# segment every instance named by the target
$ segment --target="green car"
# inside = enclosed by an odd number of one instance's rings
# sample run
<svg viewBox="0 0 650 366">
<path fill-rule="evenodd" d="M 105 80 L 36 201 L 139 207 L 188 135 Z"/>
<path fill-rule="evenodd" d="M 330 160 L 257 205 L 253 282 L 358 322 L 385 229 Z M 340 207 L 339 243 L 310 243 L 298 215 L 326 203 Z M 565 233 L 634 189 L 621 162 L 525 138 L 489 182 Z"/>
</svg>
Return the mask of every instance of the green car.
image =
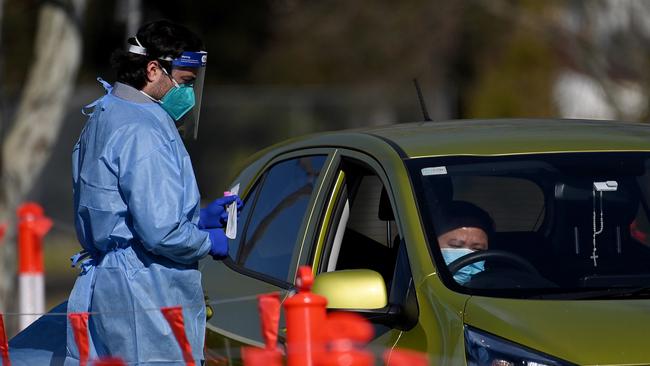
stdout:
<svg viewBox="0 0 650 366">
<path fill-rule="evenodd" d="M 258 153 L 232 184 L 238 184 L 245 204 L 238 221 L 236 238 L 230 242 L 230 258 L 222 262 L 202 261 L 203 285 L 214 313 L 208 322 L 206 353 L 208 364 L 240 363 L 240 345 L 263 346 L 256 295 L 278 291 L 283 301 L 295 291 L 294 281 L 299 265 L 312 265 L 316 278 L 313 291 L 328 297 L 328 308 L 357 312 L 371 321 L 376 331 L 369 348 L 377 353 L 398 348 L 426 352 L 433 365 L 650 365 L 650 126 L 616 122 L 573 120 L 487 120 L 415 123 L 319 134 L 291 140 Z M 491 230 L 485 230 L 485 245 L 450 262 L 438 242 L 449 219 L 447 208 L 462 201 L 489 215 Z M 279 331 L 281 346 L 287 331 L 282 318 Z"/>
</svg>

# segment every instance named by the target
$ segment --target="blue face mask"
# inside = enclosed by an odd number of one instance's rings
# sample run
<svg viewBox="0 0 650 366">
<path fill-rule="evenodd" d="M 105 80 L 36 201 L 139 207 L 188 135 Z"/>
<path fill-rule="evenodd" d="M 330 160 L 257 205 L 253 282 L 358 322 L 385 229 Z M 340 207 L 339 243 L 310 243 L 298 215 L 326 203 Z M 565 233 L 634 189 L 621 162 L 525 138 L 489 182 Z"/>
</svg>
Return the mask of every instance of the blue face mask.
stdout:
<svg viewBox="0 0 650 366">
<path fill-rule="evenodd" d="M 469 281 L 472 276 L 483 271 L 484 269 L 484 261 L 483 261 L 473 263 L 462 268 L 454 274 L 454 278 L 459 284 L 463 285 Z M 476 251 L 466 248 L 441 248 L 441 252 L 445 261 L 447 265 L 459 258 L 472 253 Z"/>
</svg>

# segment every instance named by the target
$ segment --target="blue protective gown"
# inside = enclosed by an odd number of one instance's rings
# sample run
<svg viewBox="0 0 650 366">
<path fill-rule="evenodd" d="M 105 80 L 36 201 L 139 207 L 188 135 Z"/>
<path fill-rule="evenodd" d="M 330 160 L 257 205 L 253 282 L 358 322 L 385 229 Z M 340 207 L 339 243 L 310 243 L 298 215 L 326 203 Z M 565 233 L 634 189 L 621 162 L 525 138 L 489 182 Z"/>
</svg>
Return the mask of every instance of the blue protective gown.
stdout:
<svg viewBox="0 0 650 366">
<path fill-rule="evenodd" d="M 117 82 L 114 89 L 105 84 L 109 93 L 97 101 L 72 154 L 75 223 L 79 242 L 91 256 L 81 264 L 81 272 L 69 297 L 68 312 L 92 312 L 89 320 L 91 357 L 110 355 L 120 357 L 129 364 L 148 365 L 185 364 L 180 349 L 167 322 L 159 311 L 160 307 L 182 305 L 186 332 L 196 361 L 202 360 L 205 328 L 205 305 L 197 261 L 208 254 L 211 244 L 207 233 L 197 228 L 200 197 L 190 159 L 173 121 L 162 108 L 135 89 Z M 78 364 L 78 351 L 68 322 L 66 365 Z"/>
</svg>

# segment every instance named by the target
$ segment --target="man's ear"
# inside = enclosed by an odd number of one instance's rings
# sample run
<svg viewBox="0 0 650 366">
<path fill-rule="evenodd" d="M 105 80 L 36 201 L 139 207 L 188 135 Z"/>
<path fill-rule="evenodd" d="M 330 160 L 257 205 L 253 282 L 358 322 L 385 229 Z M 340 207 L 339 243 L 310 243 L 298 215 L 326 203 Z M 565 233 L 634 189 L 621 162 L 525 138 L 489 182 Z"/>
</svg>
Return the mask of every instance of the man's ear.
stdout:
<svg viewBox="0 0 650 366">
<path fill-rule="evenodd" d="M 159 76 L 160 71 L 161 73 L 160 66 L 157 62 L 157 61 L 152 60 L 147 63 L 146 70 L 146 75 L 148 82 L 154 82 Z"/>
</svg>

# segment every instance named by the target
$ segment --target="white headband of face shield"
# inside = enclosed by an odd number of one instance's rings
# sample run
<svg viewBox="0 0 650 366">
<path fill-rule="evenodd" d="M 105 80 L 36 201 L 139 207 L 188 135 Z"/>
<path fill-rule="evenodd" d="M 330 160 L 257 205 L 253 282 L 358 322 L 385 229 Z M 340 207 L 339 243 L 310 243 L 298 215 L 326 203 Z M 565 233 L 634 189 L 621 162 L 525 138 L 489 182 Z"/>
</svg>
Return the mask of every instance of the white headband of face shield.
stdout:
<svg viewBox="0 0 650 366">
<path fill-rule="evenodd" d="M 147 50 L 139 41 L 136 36 L 134 39 L 137 44 L 138 45 L 134 45 L 130 44 L 129 43 L 128 52 L 141 55 L 143 56 L 147 56 L 148 55 Z M 173 58 L 169 56 L 165 56 L 167 57 L 161 57 L 160 59 L 165 61 L 169 61 L 169 62 L 173 61 Z"/>
<path fill-rule="evenodd" d="M 136 45 L 129 44 L 128 52 L 141 55 L 143 56 L 147 56 L 147 52 L 146 48 L 144 48 L 137 38 L 138 37 L 134 37 L 135 41 L 138 44 Z"/>
</svg>

